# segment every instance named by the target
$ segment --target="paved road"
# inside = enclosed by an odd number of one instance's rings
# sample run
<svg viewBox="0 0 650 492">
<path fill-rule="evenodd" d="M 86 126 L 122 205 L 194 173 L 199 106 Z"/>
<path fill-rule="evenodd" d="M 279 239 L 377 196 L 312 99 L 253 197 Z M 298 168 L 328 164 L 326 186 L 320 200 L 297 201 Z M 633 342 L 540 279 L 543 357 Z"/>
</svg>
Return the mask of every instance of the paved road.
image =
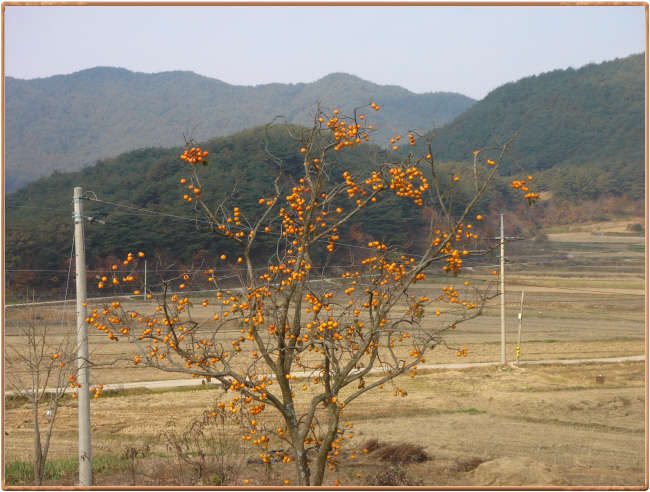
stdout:
<svg viewBox="0 0 650 492">
<path fill-rule="evenodd" d="M 120 390 L 134 388 L 142 388 L 156 390 L 201 386 L 204 378 L 192 378 L 190 379 L 168 380 L 135 382 L 112 384 L 105 384 L 103 390 Z M 611 358 L 587 359 L 555 360 L 531 361 L 520 361 L 520 366 L 539 364 L 565 364 L 588 363 L 613 363 L 631 361 L 641 361 L 645 360 L 645 355 L 635 356 Z M 482 362 L 480 363 L 429 364 L 422 365 L 418 365 L 418 370 L 433 369 L 463 369 L 472 367 L 491 366 L 498 366 L 502 364 L 491 362 Z M 11 396 L 14 391 L 5 391 L 5 396 Z M 370 371 L 374 373 L 382 371 L 381 369 L 377 368 Z M 301 377 L 307 377 L 312 373 L 304 372 Z M 70 392 L 75 391 L 69 387 L 66 391 Z M 301 373 L 293 373 L 299 378 Z M 274 378 L 274 375 L 269 375 L 270 378 Z"/>
</svg>

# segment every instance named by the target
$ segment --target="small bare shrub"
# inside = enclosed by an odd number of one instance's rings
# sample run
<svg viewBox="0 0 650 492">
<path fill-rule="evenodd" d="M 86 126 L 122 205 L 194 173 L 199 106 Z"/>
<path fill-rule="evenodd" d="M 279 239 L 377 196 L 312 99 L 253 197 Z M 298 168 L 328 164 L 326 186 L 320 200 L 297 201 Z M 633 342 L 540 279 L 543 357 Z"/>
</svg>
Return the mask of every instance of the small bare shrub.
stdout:
<svg viewBox="0 0 650 492">
<path fill-rule="evenodd" d="M 627 227 L 628 230 L 636 232 L 644 232 L 644 227 L 642 224 L 638 223 L 634 224 L 628 224 Z"/>
<path fill-rule="evenodd" d="M 245 450 L 235 437 L 235 423 L 221 414 L 217 414 L 213 417 L 206 415 L 201 419 L 194 420 L 186 430 L 177 430 L 173 421 L 167 424 L 168 430 L 161 434 L 167 445 L 167 449 L 174 453 L 178 464 L 175 476 L 169 478 L 168 483 L 172 482 L 176 485 L 187 486 L 205 485 L 210 486 L 225 486 L 235 483 L 242 470 L 244 464 Z"/>
<path fill-rule="evenodd" d="M 138 457 L 143 459 L 146 458 L 150 448 L 148 444 L 144 444 L 142 448 L 139 449 L 134 446 L 126 446 L 123 456 L 124 460 L 124 466 L 123 464 L 124 471 L 128 476 L 132 486 L 137 486 L 136 478 L 143 473 L 136 461 Z"/>
<path fill-rule="evenodd" d="M 388 445 L 388 443 L 379 440 L 375 438 L 373 438 L 365 442 L 363 447 L 369 452 L 367 453 L 372 453 L 378 449 L 379 449 Z"/>
</svg>

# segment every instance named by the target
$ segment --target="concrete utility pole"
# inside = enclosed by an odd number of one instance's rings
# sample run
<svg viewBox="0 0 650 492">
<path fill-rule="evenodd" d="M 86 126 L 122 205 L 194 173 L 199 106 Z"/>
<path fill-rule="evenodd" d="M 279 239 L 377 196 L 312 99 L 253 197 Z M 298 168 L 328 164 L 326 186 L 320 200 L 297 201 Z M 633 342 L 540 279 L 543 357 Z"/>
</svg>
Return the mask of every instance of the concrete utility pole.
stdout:
<svg viewBox="0 0 650 492">
<path fill-rule="evenodd" d="M 75 225 L 75 256 L 76 278 L 77 312 L 77 344 L 78 380 L 82 388 L 78 388 L 79 444 L 79 486 L 86 487 L 92 486 L 91 442 L 90 423 L 90 393 L 88 371 L 88 338 L 86 318 L 86 270 L 85 259 L 84 216 L 83 203 L 84 199 L 82 187 L 75 187 L 73 196 L 74 212 L 73 217 Z"/>
<path fill-rule="evenodd" d="M 145 259 L 144 264 L 144 280 L 143 297 L 143 301 L 146 301 L 147 295 L 147 262 Z"/>
<path fill-rule="evenodd" d="M 501 230 L 500 243 L 501 259 L 500 268 L 501 266 L 500 278 L 501 312 L 501 362 L 504 366 L 506 363 L 506 340 L 505 317 L 505 246 L 504 223 L 504 218 L 503 214 L 500 214 L 501 222 Z"/>
</svg>

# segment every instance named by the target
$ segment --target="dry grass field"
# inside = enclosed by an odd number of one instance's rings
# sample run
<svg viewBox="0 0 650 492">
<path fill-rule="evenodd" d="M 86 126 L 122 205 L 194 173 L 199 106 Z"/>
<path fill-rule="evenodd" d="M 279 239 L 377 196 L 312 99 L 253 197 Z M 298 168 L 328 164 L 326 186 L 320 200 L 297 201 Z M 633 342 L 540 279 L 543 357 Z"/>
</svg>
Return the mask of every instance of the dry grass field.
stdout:
<svg viewBox="0 0 650 492">
<path fill-rule="evenodd" d="M 446 363 L 495 362 L 500 359 L 500 321 L 498 304 L 492 303 L 481 318 L 460 325 L 446 337 L 451 346 L 468 346 L 468 356 L 459 361 L 455 352 L 439 347 L 427 355 L 427 369 L 396 382 L 409 396 L 396 398 L 393 387 L 373 391 L 345 408 L 344 420 L 354 425 L 354 437 L 341 446 L 342 465 L 326 474 L 325 485 L 402 485 L 459 486 L 484 485 L 644 486 L 647 477 L 645 468 L 646 364 L 642 361 L 595 363 L 523 365 L 519 368 L 493 366 L 438 369 L 434 365 Z M 606 241 L 575 240 L 575 231 L 549 234 L 549 242 L 513 245 L 507 269 L 506 304 L 508 361 L 514 360 L 521 290 L 525 290 L 521 361 L 604 358 L 644 355 L 646 347 L 644 251 L 624 237 L 608 236 Z M 214 384 L 201 387 L 170 390 L 139 389 L 107 391 L 91 404 L 96 485 L 216 485 L 222 478 L 181 483 L 182 472 L 194 458 L 191 452 L 180 458 L 164 435 L 171 430 L 181 434 L 213 407 L 223 393 Z M 239 442 L 237 424 L 211 427 L 215 440 L 229 456 L 224 480 L 230 485 L 278 485 L 295 480 L 293 465 L 280 462 L 268 466 L 257 463 L 257 447 Z M 29 483 L 24 461 L 29 461 L 32 442 L 31 409 L 18 399 L 5 398 L 5 480 L 8 485 Z M 47 485 L 75 485 L 77 411 L 74 399 L 66 398 L 57 418 L 50 457 L 53 466 Z M 104 385 L 180 378 L 175 374 L 134 366 L 125 361 L 92 370 L 93 381 Z M 91 359 L 97 363 L 135 355 L 132 344 L 109 341 L 103 333 L 90 336 Z M 432 275 L 422 290 L 432 296 L 444 285 L 461 285 L 466 278 L 473 284 L 490 279 L 492 267 L 475 265 L 454 283 Z M 11 343 L 21 308 L 6 309 L 5 329 L 6 343 Z M 62 320 L 61 307 L 38 307 L 41 319 Z M 280 420 L 269 411 L 262 420 L 272 429 Z M 409 444 L 421 454 L 409 462 Z M 280 443 L 272 442 L 268 449 L 279 449 Z M 297 394 L 306 401 L 311 391 Z M 595 382 L 598 375 L 605 376 L 602 384 Z M 408 345 L 397 349 L 407 355 Z M 587 232 L 589 239 L 602 238 Z"/>
</svg>

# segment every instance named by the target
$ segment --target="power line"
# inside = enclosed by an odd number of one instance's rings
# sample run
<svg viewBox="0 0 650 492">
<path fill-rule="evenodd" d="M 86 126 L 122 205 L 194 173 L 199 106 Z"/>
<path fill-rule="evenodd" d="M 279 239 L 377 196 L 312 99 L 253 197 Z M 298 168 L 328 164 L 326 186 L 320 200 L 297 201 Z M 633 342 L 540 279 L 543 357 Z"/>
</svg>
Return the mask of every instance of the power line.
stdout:
<svg viewBox="0 0 650 492">
<path fill-rule="evenodd" d="M 64 299 L 63 310 L 60 328 L 59 333 L 60 338 L 62 329 L 65 317 L 65 308 L 67 300 L 68 290 L 71 273 L 72 265 L 72 258 L 74 253 L 75 239 L 74 233 L 73 235 L 69 263 L 68 274 Z"/>
<path fill-rule="evenodd" d="M 45 207 L 36 207 L 30 206 L 18 205 L 6 204 L 7 207 L 20 208 L 25 208 L 42 210 L 46 210 L 53 211 L 51 210 L 61 211 L 65 211 L 69 212 L 72 210 L 70 209 L 55 208 Z"/>
<path fill-rule="evenodd" d="M 595 293 L 600 293 L 610 295 L 626 295 L 645 296 L 645 294 L 631 294 L 625 293 L 617 294 L 611 293 L 607 291 L 600 291 L 584 289 L 579 288 L 563 287 L 557 287 L 545 285 L 534 284 L 522 283 L 514 281 L 508 281 L 509 284 L 513 285 L 530 286 L 554 289 L 570 290 L 577 291 Z"/>
<path fill-rule="evenodd" d="M 97 198 L 92 198 L 88 197 L 89 200 L 93 200 L 102 203 L 108 204 L 119 207 L 122 207 L 135 210 L 178 219 L 204 223 L 211 224 L 209 221 L 200 219 L 174 215 L 159 212 L 140 208 L 117 204 L 112 202 L 105 201 Z M 375 251 L 375 248 L 354 245 L 338 242 L 336 246 L 344 246 L 361 249 L 369 249 Z M 330 243 L 322 239 L 317 241 L 321 243 Z M 282 235 L 277 233 L 271 233 L 269 234 L 282 237 Z M 424 256 L 411 254 L 408 256 L 416 256 L 421 258 Z M 244 227 L 231 227 L 237 229 L 244 230 Z"/>
<path fill-rule="evenodd" d="M 208 221 L 196 218 L 193 218 L 164 213 L 146 209 L 124 205 L 114 203 L 99 199 L 100 198 L 94 198 L 86 197 L 89 199 L 97 202 L 115 206 L 152 214 L 162 216 L 184 220 L 188 220 L 194 222 L 210 223 Z"/>
<path fill-rule="evenodd" d="M 421 217 L 392 217 L 388 218 L 365 218 L 355 219 L 358 221 L 375 221 L 398 220 L 420 220 L 425 222 L 429 222 L 429 219 L 425 219 Z M 89 198 L 91 200 L 99 202 L 132 209 L 144 212 L 158 214 L 162 214 L 161 212 L 153 211 L 148 209 L 133 207 L 117 204 L 99 199 Z M 26 208 L 52 211 L 52 210 L 69 212 L 70 209 L 55 208 L 47 207 L 38 207 L 19 205 L 14 205 L 10 204 L 5 206 L 17 208 Z M 118 212 L 94 211 L 86 211 L 86 213 L 95 213 L 110 214 L 108 213 L 121 214 Z M 188 217 L 176 216 L 173 217 L 189 220 L 196 220 Z M 139 215 L 137 214 L 121 213 L 127 215 Z M 460 218 L 460 216 L 450 216 L 453 218 Z"/>
</svg>

